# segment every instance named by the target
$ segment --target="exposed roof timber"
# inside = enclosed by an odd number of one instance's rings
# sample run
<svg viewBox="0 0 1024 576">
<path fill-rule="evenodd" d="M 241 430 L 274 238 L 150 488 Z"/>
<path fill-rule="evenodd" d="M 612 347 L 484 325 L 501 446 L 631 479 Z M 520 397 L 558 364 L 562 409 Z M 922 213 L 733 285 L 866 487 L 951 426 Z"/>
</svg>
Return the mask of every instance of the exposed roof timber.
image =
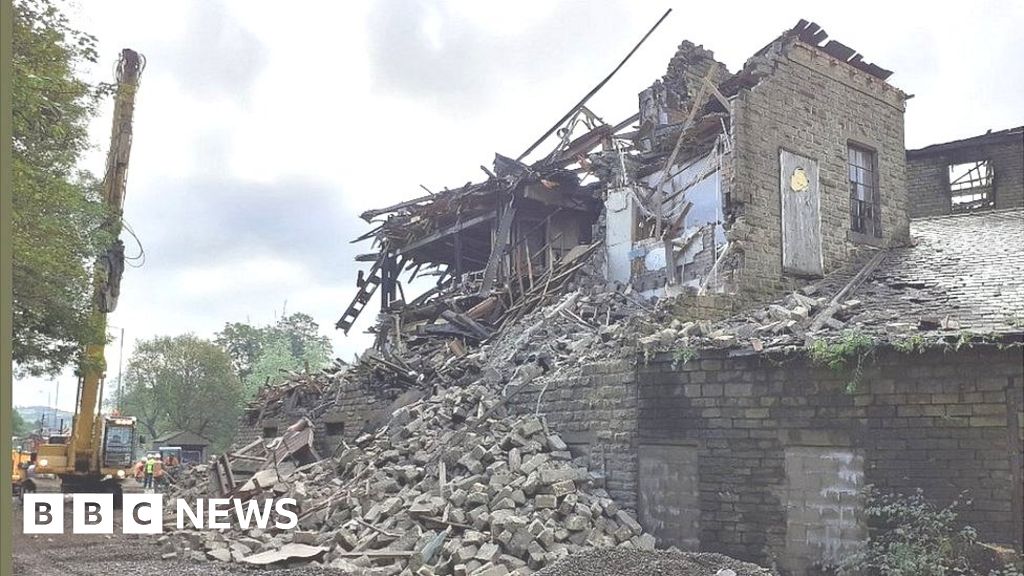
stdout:
<svg viewBox="0 0 1024 576">
<path fill-rule="evenodd" d="M 367 222 L 371 221 L 375 217 L 409 207 L 412 207 L 430 200 L 434 198 L 434 195 L 428 195 L 401 202 L 387 207 L 368 210 L 362 213 L 360 217 Z"/>
<path fill-rule="evenodd" d="M 470 227 L 495 219 L 495 212 L 488 212 L 486 213 L 457 223 L 446 228 L 427 235 L 401 248 L 398 252 L 400 254 L 407 254 L 417 249 Z"/>
<path fill-rule="evenodd" d="M 372 238 L 383 228 L 383 224 L 374 228 L 362 235 L 355 239 L 349 242 L 353 244 Z"/>
<path fill-rule="evenodd" d="M 567 148 L 560 154 L 549 162 L 550 165 L 563 165 L 574 160 L 580 155 L 588 152 L 599 144 L 605 139 L 616 134 L 626 127 L 635 122 L 639 119 L 639 113 L 636 113 L 618 124 L 614 126 L 606 125 L 599 126 L 571 142 Z"/>
<path fill-rule="evenodd" d="M 920 149 L 910 150 L 906 152 L 908 158 L 920 157 L 947 152 L 967 147 L 1007 142 L 1019 142 L 1024 141 L 1024 126 L 1011 128 L 994 132 L 990 131 L 984 134 L 943 143 L 934 144 Z"/>
<path fill-rule="evenodd" d="M 801 19 L 787 34 L 795 35 L 799 40 L 816 48 L 829 55 L 881 80 L 885 80 L 892 75 L 892 71 L 887 70 L 874 64 L 865 62 L 862 56 L 851 48 L 833 40 L 823 46 L 819 45 L 829 36 L 818 24 Z"/>
</svg>

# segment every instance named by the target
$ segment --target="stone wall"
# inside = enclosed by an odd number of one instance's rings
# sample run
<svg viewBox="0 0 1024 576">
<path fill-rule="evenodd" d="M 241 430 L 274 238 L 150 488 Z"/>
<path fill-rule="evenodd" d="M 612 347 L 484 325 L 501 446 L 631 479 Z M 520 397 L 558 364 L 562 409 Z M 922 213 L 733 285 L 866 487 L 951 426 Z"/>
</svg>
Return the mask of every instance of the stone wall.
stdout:
<svg viewBox="0 0 1024 576">
<path fill-rule="evenodd" d="M 513 413 L 523 415 L 538 412 L 545 417 L 547 424 L 561 435 L 574 455 L 585 457 L 592 471 L 603 477 L 604 486 L 623 508 L 635 510 L 637 491 L 636 476 L 637 456 L 636 433 L 636 370 L 632 361 L 618 360 L 584 365 L 577 372 L 550 380 L 546 387 L 531 383 L 509 401 L 509 408 Z"/>
<path fill-rule="evenodd" d="M 968 145 L 931 152 L 924 150 L 907 152 L 907 181 L 908 195 L 911 201 L 910 213 L 913 218 L 949 214 L 951 210 L 949 183 L 949 165 L 989 159 L 992 165 L 995 202 L 997 209 L 1024 206 L 1024 136 L 1018 135 L 993 139 L 974 145 Z"/>
<path fill-rule="evenodd" d="M 367 427 L 377 423 L 389 413 L 392 401 L 375 396 L 358 383 L 340 379 L 332 392 L 326 397 L 311 395 L 284 399 L 280 405 L 262 414 L 257 410 L 247 411 L 241 418 L 234 442 L 235 446 L 243 446 L 259 438 L 271 438 L 281 435 L 287 427 L 304 417 L 309 417 L 314 423 L 314 448 L 325 458 L 333 453 L 342 440 L 352 441 Z M 323 406 L 328 401 L 333 401 L 333 405 Z"/>
<path fill-rule="evenodd" d="M 853 511 L 861 508 L 856 488 L 870 483 L 887 490 L 908 492 L 920 487 L 936 503 L 947 504 L 963 490 L 969 490 L 974 506 L 962 516 L 987 540 L 1020 545 L 1020 505 L 1024 488 L 1020 474 L 1020 391 L 1024 385 L 1020 348 L 1010 350 L 978 349 L 908 356 L 891 352 L 879 352 L 852 394 L 847 388 L 851 377 L 811 365 L 798 356 L 780 363 L 755 356 L 730 358 L 705 355 L 681 365 L 667 353 L 638 369 L 637 444 L 687 444 L 697 447 L 700 548 L 763 563 L 774 562 L 791 573 L 804 573 L 816 562 L 835 557 L 857 539 L 859 521 Z M 688 544 L 685 531 L 679 544 Z M 820 463 L 812 472 L 808 463 Z"/>
<path fill-rule="evenodd" d="M 707 351 L 688 361 L 670 351 L 649 358 L 608 360 L 569 368 L 559 377 L 534 380 L 508 400 L 513 414 L 541 414 L 623 508 L 636 511 L 646 529 L 659 537 L 661 544 L 721 553 L 764 564 L 775 564 L 790 574 L 805 574 L 856 547 L 864 534 L 860 489 L 871 483 L 886 491 L 909 492 L 919 488 L 937 504 L 946 505 L 966 489 L 974 504 L 962 516 L 985 540 L 1019 546 L 1024 488 L 1022 477 L 1024 366 L 1021 349 L 988 346 L 910 355 L 879 349 L 851 390 L 851 375 L 811 365 L 799 354 L 781 359 Z M 354 383 L 339 387 L 336 405 L 317 418 L 317 449 L 328 455 L 342 438 L 350 439 L 391 411 L 395 403 L 377 399 Z M 285 427 L 302 415 L 302 408 L 243 425 L 243 433 L 255 438 L 264 426 Z M 327 435 L 330 422 L 344 422 L 344 429 Z"/>
<path fill-rule="evenodd" d="M 856 260 L 856 250 L 865 244 L 900 245 L 909 239 L 909 222 L 905 180 L 904 121 L 904 97 L 899 90 L 798 41 L 769 53 L 772 70 L 754 87 L 741 91 L 733 98 L 734 164 L 723 185 L 730 201 L 727 212 L 736 216 L 728 237 L 742 255 L 738 273 L 739 290 L 754 295 L 774 295 L 797 284 L 783 272 L 780 183 L 780 151 L 784 149 L 817 162 L 819 175 L 822 260 L 825 274 Z M 876 151 L 881 201 L 881 240 L 862 239 L 851 233 L 848 146 L 850 142 Z"/>
<path fill-rule="evenodd" d="M 751 305 L 757 302 L 753 300 L 744 300 L 741 295 L 718 293 L 710 293 L 700 294 L 689 291 L 675 296 L 665 304 L 672 317 L 681 321 L 710 322 L 721 320 L 744 310 L 745 304 Z"/>
<path fill-rule="evenodd" d="M 948 163 L 940 157 L 919 158 L 915 159 L 908 153 L 907 170 L 907 179 L 908 197 L 913 199 L 910 209 L 910 214 L 913 218 L 951 214 L 951 201 L 950 197 Z"/>
<path fill-rule="evenodd" d="M 323 449 L 331 453 L 342 440 L 352 441 L 363 431 L 376 428 L 390 413 L 394 409 L 393 402 L 368 393 L 362 385 L 356 382 L 344 381 L 339 384 L 335 397 L 333 406 L 324 411 L 323 415 L 317 419 L 317 437 L 323 439 Z"/>
</svg>

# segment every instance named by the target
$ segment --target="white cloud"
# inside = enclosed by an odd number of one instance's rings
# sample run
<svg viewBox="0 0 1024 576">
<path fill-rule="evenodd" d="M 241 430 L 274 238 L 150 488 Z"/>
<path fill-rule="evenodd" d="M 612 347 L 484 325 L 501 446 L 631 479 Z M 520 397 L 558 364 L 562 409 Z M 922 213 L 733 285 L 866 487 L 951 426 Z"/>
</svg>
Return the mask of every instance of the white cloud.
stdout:
<svg viewBox="0 0 1024 576">
<path fill-rule="evenodd" d="M 187 298 L 196 298 L 223 299 L 257 287 L 261 289 L 294 290 L 306 285 L 310 279 L 305 269 L 296 263 L 274 258 L 253 257 L 248 259 L 212 266 L 191 266 L 179 272 L 170 288 Z"/>
</svg>

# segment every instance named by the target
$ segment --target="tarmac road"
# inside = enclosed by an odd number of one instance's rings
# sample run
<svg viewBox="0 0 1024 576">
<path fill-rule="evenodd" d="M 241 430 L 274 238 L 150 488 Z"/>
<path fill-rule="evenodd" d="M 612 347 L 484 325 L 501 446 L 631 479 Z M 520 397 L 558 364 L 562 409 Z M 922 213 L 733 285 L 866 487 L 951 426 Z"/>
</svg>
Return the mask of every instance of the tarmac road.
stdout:
<svg viewBox="0 0 1024 576">
<path fill-rule="evenodd" d="M 16 500 L 14 504 L 13 567 L 15 576 L 151 576 L 162 573 L 177 576 L 219 576 L 271 574 L 275 576 L 349 576 L 342 572 L 313 566 L 290 569 L 257 569 L 235 564 L 181 559 L 162 561 L 157 535 L 125 535 L 120 533 L 120 520 L 115 518 L 114 535 L 71 534 L 70 502 L 66 503 L 65 535 L 38 535 L 24 534 L 22 530 L 22 507 Z"/>
</svg>

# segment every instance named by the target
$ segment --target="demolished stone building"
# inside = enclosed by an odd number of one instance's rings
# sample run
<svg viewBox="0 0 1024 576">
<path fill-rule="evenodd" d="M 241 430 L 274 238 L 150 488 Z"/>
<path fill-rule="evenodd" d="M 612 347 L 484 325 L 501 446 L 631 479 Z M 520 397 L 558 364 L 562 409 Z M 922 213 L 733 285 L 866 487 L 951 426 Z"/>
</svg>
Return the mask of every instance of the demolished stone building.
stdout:
<svg viewBox="0 0 1024 576">
<path fill-rule="evenodd" d="M 498 155 L 485 180 L 365 213 L 375 250 L 357 258 L 371 264 L 337 327 L 347 331 L 377 292 L 381 301 L 374 348 L 332 376 L 297 376 L 260 397 L 244 420 L 242 442 L 276 435 L 298 417 L 313 420 L 318 452 L 328 455 L 432 389 L 482 382 L 502 392 L 512 413 L 541 415 L 616 502 L 635 513 L 660 546 L 719 552 L 802 575 L 827 567 L 860 545 L 866 533 L 862 489 L 869 484 L 891 491 L 921 490 L 939 504 L 967 489 L 975 505 L 964 517 L 988 540 L 1020 547 L 1024 496 L 1021 455 L 1024 438 L 1024 278 L 1024 213 L 1011 152 L 1021 139 L 1020 129 L 909 152 L 904 149 L 903 115 L 906 95 L 886 81 L 891 74 L 802 20 L 731 73 L 709 51 L 684 41 L 663 78 L 639 93 L 638 113 L 612 126 L 581 106 L 559 132 L 556 148 L 533 164 Z M 991 202 L 957 201 L 951 191 L 949 165 L 989 161 Z M 407 299 L 401 275 L 438 277 L 431 290 Z"/>
<path fill-rule="evenodd" d="M 359 239 L 374 239 L 379 251 L 359 257 L 374 262 L 338 327 L 347 330 L 379 284 L 382 310 L 411 305 L 399 297 L 401 271 L 441 268 L 439 284 L 449 278 L 472 282 L 479 295 L 501 286 L 513 303 L 522 291 L 517 279 L 532 279 L 575 246 L 603 240 L 606 276 L 650 295 L 665 296 L 692 290 L 738 294 L 758 301 L 854 262 L 862 248 L 901 245 L 909 239 L 903 125 L 905 94 L 885 81 L 891 72 L 864 61 L 860 54 L 827 36 L 817 25 L 803 21 L 752 56 L 734 75 L 705 48 L 684 41 L 670 63 L 666 75 L 640 93 L 638 113 L 612 127 L 582 107 L 560 132 L 562 140 L 546 157 L 530 165 L 498 155 L 486 181 L 428 195 L 361 215 L 379 226 Z M 573 138 L 581 126 L 589 130 Z"/>
</svg>

